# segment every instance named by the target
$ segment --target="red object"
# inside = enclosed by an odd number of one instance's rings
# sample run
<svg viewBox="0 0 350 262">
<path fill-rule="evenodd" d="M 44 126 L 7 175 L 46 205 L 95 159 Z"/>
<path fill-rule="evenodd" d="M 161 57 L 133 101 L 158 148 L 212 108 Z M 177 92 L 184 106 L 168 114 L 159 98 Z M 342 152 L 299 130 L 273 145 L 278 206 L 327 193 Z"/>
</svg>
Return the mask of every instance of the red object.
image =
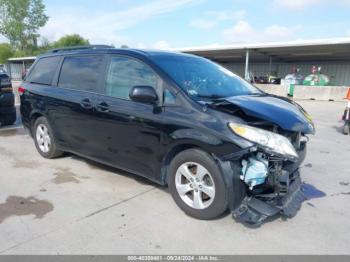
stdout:
<svg viewBox="0 0 350 262">
<path fill-rule="evenodd" d="M 345 99 L 350 100 L 350 89 L 349 87 L 347 95 Z"/>
<path fill-rule="evenodd" d="M 25 92 L 25 88 L 24 88 L 20 86 L 18 89 L 19 96 L 20 95 L 21 95 Z"/>
</svg>

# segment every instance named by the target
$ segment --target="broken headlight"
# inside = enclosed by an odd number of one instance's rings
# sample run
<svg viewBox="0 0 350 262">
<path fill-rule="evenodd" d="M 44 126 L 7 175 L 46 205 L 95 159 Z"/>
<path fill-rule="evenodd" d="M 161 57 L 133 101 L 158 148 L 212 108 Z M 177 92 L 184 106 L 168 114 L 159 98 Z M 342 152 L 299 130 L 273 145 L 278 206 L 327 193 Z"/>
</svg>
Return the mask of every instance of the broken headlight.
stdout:
<svg viewBox="0 0 350 262">
<path fill-rule="evenodd" d="M 281 135 L 272 132 L 257 128 L 241 124 L 229 123 L 230 129 L 236 134 L 250 141 L 258 144 L 269 151 L 282 155 L 289 159 L 294 160 L 298 159 L 298 155 L 290 141 L 285 137 Z"/>
</svg>

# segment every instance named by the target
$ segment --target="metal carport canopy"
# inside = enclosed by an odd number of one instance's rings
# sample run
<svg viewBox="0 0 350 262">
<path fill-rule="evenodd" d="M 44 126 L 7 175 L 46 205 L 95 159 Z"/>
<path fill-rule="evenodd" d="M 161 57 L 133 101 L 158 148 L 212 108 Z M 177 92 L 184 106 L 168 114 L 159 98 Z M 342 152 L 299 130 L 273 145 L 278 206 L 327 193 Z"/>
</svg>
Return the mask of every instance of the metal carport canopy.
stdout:
<svg viewBox="0 0 350 262">
<path fill-rule="evenodd" d="M 26 57 L 10 58 L 7 60 L 10 62 L 18 62 L 29 61 L 33 61 L 37 58 L 34 56 L 30 56 L 32 57 Z"/>
<path fill-rule="evenodd" d="M 264 62 L 269 61 L 270 56 L 274 61 L 285 62 L 321 61 L 343 61 L 350 60 L 350 38 L 336 38 L 334 39 L 310 40 L 299 41 L 253 44 L 216 45 L 211 46 L 195 47 L 173 49 L 177 51 L 194 54 L 205 57 L 218 62 L 244 62 L 246 59 L 246 51 L 249 50 L 249 60 L 252 62 Z"/>
<path fill-rule="evenodd" d="M 267 43 L 255 44 L 247 44 L 221 45 L 175 49 L 177 51 L 198 55 L 221 63 L 230 62 L 245 62 L 245 79 L 249 80 L 249 62 L 265 62 L 269 61 L 271 67 L 271 62 L 283 62 L 288 63 L 314 61 L 312 62 L 320 61 L 324 62 L 329 61 L 350 61 L 350 38 L 337 38 L 335 39 L 309 40 L 286 42 Z"/>
</svg>

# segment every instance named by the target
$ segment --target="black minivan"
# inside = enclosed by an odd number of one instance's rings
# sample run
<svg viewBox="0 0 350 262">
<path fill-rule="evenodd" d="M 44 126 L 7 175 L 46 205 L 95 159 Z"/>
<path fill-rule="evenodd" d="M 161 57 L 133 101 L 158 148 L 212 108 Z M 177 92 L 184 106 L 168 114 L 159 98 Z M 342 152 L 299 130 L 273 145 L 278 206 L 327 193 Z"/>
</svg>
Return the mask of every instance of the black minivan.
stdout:
<svg viewBox="0 0 350 262">
<path fill-rule="evenodd" d="M 223 67 L 204 58 L 182 53 L 111 48 L 106 46 L 89 46 L 54 50 L 38 57 L 20 88 L 22 122 L 29 129 L 39 153 L 46 158 L 53 158 L 69 152 L 145 177 L 161 185 L 168 185 L 172 196 L 177 204 L 185 213 L 200 219 L 213 219 L 229 209 L 237 220 L 259 225 L 268 217 L 279 213 L 288 217 L 294 216 L 304 200 L 299 168 L 306 155 L 307 135 L 315 132 L 313 122 L 303 108 L 289 99 L 266 94 Z"/>
</svg>

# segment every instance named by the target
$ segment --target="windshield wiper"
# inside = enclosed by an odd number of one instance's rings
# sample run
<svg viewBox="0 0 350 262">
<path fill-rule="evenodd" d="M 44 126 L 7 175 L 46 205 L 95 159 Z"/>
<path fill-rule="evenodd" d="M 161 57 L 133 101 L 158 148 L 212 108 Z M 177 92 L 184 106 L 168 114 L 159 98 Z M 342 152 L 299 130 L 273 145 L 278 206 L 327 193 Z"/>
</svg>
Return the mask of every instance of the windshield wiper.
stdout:
<svg viewBox="0 0 350 262">
<path fill-rule="evenodd" d="M 196 97 L 203 98 L 214 99 L 216 100 L 221 99 L 225 99 L 225 97 L 218 95 L 214 94 L 210 95 L 198 95 L 200 94 L 196 95 Z"/>
<path fill-rule="evenodd" d="M 227 99 L 229 97 L 225 97 L 221 95 L 214 94 L 210 95 L 196 95 L 196 97 L 201 98 L 207 99 L 200 101 L 208 105 L 215 107 L 231 104 Z"/>
<path fill-rule="evenodd" d="M 226 105 L 231 104 L 230 102 L 225 99 L 220 99 L 222 100 L 217 100 L 211 101 L 213 102 L 209 105 L 216 107 Z"/>
</svg>

